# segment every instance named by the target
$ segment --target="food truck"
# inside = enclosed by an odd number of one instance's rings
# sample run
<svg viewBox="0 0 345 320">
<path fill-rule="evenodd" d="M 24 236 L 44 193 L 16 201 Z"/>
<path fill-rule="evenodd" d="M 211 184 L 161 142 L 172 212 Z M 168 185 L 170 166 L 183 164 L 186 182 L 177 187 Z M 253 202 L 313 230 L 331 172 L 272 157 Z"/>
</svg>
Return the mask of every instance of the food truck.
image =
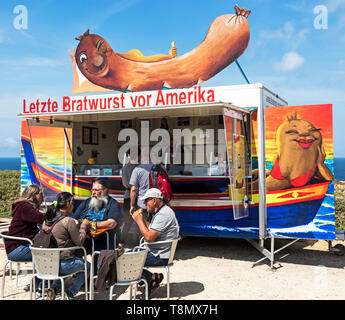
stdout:
<svg viewBox="0 0 345 320">
<path fill-rule="evenodd" d="M 247 239 L 274 264 L 274 238 L 292 238 L 291 244 L 298 239 L 322 239 L 330 241 L 336 239 L 334 203 L 332 104 L 289 106 L 287 101 L 260 83 L 210 87 L 203 83 L 239 58 L 249 43 L 248 10 L 235 6 L 235 15 L 222 15 L 214 20 L 203 42 L 196 49 L 178 57 L 173 43 L 168 55 L 145 57 L 136 49 L 123 54 L 116 53 L 105 39 L 87 31 L 76 39 L 80 41 L 76 50 L 70 53 L 73 69 L 73 95 L 61 97 L 59 101 L 47 100 L 23 101 L 21 140 L 22 144 L 21 179 L 22 188 L 32 183 L 41 184 L 46 204 L 53 201 L 59 192 L 68 191 L 74 194 L 77 202 L 89 197 L 92 183 L 97 178 L 106 179 L 110 186 L 110 195 L 123 204 L 122 167 L 141 149 L 141 160 L 164 164 L 170 178 L 173 196 L 169 204 L 175 212 L 180 225 L 180 236 L 226 237 Z M 271 239 L 271 249 L 265 249 L 265 239 Z"/>
<path fill-rule="evenodd" d="M 110 194 L 122 205 L 124 190 L 121 177 L 123 165 L 129 161 L 126 152 L 130 147 L 141 146 L 142 154 L 146 151 L 149 156 L 153 148 L 158 150 L 155 162 L 164 164 L 168 172 L 174 197 L 169 204 L 174 210 L 180 225 L 181 236 L 234 237 L 248 239 L 264 239 L 269 236 L 295 238 L 335 239 L 334 212 L 334 189 L 332 181 L 316 176 L 317 160 L 314 156 L 313 177 L 297 179 L 291 186 L 266 189 L 274 163 L 272 158 L 277 152 L 277 144 L 283 143 L 276 136 L 287 114 L 291 116 L 301 133 L 291 132 L 287 134 L 293 137 L 300 135 L 302 141 L 295 142 L 303 152 L 311 149 L 314 142 L 310 136 L 315 132 L 321 141 L 320 126 L 322 125 L 324 166 L 333 170 L 332 138 L 331 128 L 326 127 L 332 123 L 331 105 L 301 106 L 288 106 L 287 102 L 261 84 L 257 84 L 211 87 L 195 87 L 187 89 L 165 90 L 62 97 L 62 110 L 56 112 L 22 113 L 22 143 L 21 180 L 22 188 L 34 182 L 43 186 L 45 202 L 52 202 L 58 193 L 66 190 L 74 194 L 76 200 L 82 200 L 90 196 L 91 183 L 98 178 L 106 179 L 110 184 Z M 169 139 L 155 134 L 165 121 Z M 292 161 L 299 162 L 299 156 L 292 147 Z M 303 126 L 307 126 L 311 133 L 303 133 Z M 284 158 L 280 152 L 280 168 Z"/>
</svg>

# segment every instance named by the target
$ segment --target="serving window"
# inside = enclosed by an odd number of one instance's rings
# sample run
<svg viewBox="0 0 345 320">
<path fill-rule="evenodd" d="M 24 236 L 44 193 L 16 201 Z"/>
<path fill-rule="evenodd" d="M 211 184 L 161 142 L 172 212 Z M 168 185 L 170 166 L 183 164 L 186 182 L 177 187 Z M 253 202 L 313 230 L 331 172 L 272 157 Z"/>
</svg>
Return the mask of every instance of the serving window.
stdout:
<svg viewBox="0 0 345 320">
<path fill-rule="evenodd" d="M 165 165 L 170 176 L 227 176 L 228 171 L 224 128 L 222 115 L 212 115 L 210 116 L 191 116 L 132 119 L 101 121 L 75 122 L 73 128 L 73 156 L 74 168 L 77 175 L 105 176 L 120 175 L 123 164 L 129 162 L 130 156 L 125 152 L 131 147 L 141 146 L 142 159 L 149 157 L 153 163 L 161 162 Z M 97 132 L 98 144 L 91 144 L 92 138 L 92 132 Z M 85 128 L 91 136 L 86 138 Z"/>
</svg>

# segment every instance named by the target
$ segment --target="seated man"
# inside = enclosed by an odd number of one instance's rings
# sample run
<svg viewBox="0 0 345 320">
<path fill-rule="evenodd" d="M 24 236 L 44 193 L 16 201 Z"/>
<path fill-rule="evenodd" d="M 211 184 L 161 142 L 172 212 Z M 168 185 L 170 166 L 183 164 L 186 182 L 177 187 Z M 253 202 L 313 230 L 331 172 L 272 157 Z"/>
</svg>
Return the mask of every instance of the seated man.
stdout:
<svg viewBox="0 0 345 320">
<path fill-rule="evenodd" d="M 117 226 L 121 225 L 122 216 L 118 202 L 116 200 L 109 196 L 109 190 L 105 180 L 96 180 L 92 186 L 91 192 L 92 196 L 79 205 L 73 215 L 73 218 L 80 220 L 88 219 L 89 228 L 92 221 L 96 221 L 96 228 L 99 229 L 105 228 L 110 229 L 109 234 L 110 239 L 109 249 L 114 249 L 114 236 L 117 230 Z M 107 248 L 106 236 L 105 232 L 96 237 L 94 250 L 102 250 Z M 89 253 L 91 250 L 91 240 L 87 239 L 84 245 Z"/>
<path fill-rule="evenodd" d="M 179 237 L 179 225 L 174 212 L 169 206 L 164 204 L 163 200 L 163 196 L 160 190 L 156 188 L 150 188 L 141 198 L 145 203 L 147 208 L 147 212 L 153 215 L 150 223 L 146 220 L 143 217 L 140 209 L 133 213 L 132 217 L 137 224 L 142 234 L 147 242 L 163 241 L 175 239 Z M 167 265 L 170 253 L 171 243 L 156 245 L 149 246 L 149 251 L 145 262 L 145 266 L 162 266 Z M 147 270 L 143 269 L 143 274 L 149 285 L 149 291 L 159 286 L 159 284 L 163 279 L 163 274 L 153 274 Z"/>
</svg>

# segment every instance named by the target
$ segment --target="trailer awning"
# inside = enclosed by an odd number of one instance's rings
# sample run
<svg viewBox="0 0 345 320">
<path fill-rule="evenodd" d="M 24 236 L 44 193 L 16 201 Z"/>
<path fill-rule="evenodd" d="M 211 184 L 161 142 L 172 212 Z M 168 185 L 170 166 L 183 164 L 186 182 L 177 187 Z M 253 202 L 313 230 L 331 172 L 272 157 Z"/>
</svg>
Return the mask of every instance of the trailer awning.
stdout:
<svg viewBox="0 0 345 320">
<path fill-rule="evenodd" d="M 222 115 L 223 109 L 225 107 L 244 112 L 249 113 L 249 110 L 235 106 L 230 103 L 220 102 L 214 102 L 212 103 L 206 103 L 183 105 L 173 105 L 161 107 L 150 107 L 127 109 L 105 110 L 82 112 L 62 112 L 54 113 L 30 114 L 18 114 L 19 117 L 27 119 L 38 119 L 44 121 L 82 122 L 87 121 L 94 121 L 121 120 L 138 118 L 143 119 L 148 119 L 166 117 L 198 116 Z"/>
</svg>

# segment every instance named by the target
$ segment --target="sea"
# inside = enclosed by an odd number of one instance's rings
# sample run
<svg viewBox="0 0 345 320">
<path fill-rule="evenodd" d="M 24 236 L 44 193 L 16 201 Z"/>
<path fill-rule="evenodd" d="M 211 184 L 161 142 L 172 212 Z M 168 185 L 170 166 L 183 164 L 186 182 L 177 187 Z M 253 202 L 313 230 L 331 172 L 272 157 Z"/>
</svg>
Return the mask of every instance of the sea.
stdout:
<svg viewBox="0 0 345 320">
<path fill-rule="evenodd" d="M 21 168 L 21 158 L 19 157 L 0 157 L 0 170 L 20 170 Z"/>
<path fill-rule="evenodd" d="M 334 166 L 335 174 L 334 172 L 335 178 L 336 180 L 345 181 L 345 158 L 334 158 Z"/>
<path fill-rule="evenodd" d="M 0 170 L 20 170 L 21 168 L 21 159 L 18 157 L 0 157 Z M 338 180 L 345 181 L 345 158 L 334 158 L 334 175 L 336 180 Z"/>
</svg>

